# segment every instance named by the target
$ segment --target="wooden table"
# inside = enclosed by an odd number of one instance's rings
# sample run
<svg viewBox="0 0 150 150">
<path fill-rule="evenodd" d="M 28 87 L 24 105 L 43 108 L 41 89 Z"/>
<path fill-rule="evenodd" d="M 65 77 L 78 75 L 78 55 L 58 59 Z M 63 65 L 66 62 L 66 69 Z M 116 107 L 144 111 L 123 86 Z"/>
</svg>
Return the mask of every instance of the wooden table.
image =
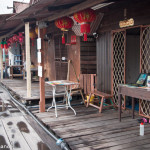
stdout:
<svg viewBox="0 0 150 150">
<path fill-rule="evenodd" d="M 72 107 L 70 103 L 70 99 L 72 87 L 72 85 L 76 85 L 80 83 L 71 82 L 73 81 L 63 80 L 59 80 L 55 81 L 50 81 L 44 82 L 52 86 L 53 90 L 53 97 L 52 106 L 47 109 L 47 113 L 51 108 L 55 108 L 55 114 L 57 118 L 57 106 L 59 106 L 63 107 L 63 106 L 67 108 L 68 110 L 68 108 L 72 109 L 75 115 L 76 115 L 76 112 Z M 55 96 L 59 94 L 56 93 L 56 87 L 59 86 L 63 86 L 65 87 L 65 91 L 64 95 L 66 95 L 66 105 L 56 105 L 56 103 Z M 58 93 L 62 95 L 64 93 Z"/>
<path fill-rule="evenodd" d="M 24 66 L 22 65 L 13 65 L 9 66 L 10 68 L 10 75 L 13 80 L 13 77 L 23 77 L 24 75 L 23 74 L 23 70 Z M 13 71 L 14 68 L 19 68 L 20 70 L 20 74 L 14 74 Z"/>
<path fill-rule="evenodd" d="M 122 106 L 121 108 L 122 104 L 121 95 L 128 96 L 132 97 L 132 117 L 134 120 L 134 102 L 135 98 L 142 99 L 149 101 L 150 101 L 150 88 L 146 87 L 139 87 L 131 86 L 123 84 L 121 84 L 120 86 L 119 84 L 118 94 L 119 110 L 119 120 L 121 123 L 121 118 Z"/>
</svg>

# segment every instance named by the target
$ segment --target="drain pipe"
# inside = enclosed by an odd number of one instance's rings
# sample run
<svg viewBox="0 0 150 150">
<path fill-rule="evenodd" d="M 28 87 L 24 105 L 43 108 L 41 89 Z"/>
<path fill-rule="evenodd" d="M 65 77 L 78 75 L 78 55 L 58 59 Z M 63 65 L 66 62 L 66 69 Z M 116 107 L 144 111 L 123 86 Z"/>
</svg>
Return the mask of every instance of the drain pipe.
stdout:
<svg viewBox="0 0 150 150">
<path fill-rule="evenodd" d="M 27 109 L 25 105 L 15 99 L 8 90 L 9 89 L 5 88 L 1 83 L 0 85 L 1 87 L 7 91 L 13 102 L 14 102 L 25 110 L 38 124 L 44 131 L 56 141 L 56 145 L 61 146 L 59 147 L 63 150 L 71 150 L 67 145 L 66 141 L 65 143 L 63 139 L 59 138 L 58 138 L 52 133 L 44 126 L 43 125 L 31 112 Z"/>
</svg>

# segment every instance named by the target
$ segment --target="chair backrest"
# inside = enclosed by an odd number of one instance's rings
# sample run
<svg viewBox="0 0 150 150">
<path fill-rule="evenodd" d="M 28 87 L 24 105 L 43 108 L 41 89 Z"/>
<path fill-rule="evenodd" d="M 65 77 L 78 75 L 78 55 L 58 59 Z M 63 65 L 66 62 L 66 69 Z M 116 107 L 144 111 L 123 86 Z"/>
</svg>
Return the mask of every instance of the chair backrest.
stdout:
<svg viewBox="0 0 150 150">
<path fill-rule="evenodd" d="M 85 95 L 88 95 L 90 92 L 95 90 L 96 88 L 96 74 L 81 74 L 80 77 L 80 86 L 83 90 Z"/>
</svg>

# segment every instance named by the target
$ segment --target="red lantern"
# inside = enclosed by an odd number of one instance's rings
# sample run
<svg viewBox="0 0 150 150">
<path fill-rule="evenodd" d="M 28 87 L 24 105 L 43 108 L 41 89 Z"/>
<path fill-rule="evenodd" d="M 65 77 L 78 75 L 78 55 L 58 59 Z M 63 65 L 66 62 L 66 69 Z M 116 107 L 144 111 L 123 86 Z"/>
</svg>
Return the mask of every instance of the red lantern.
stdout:
<svg viewBox="0 0 150 150">
<path fill-rule="evenodd" d="M 5 48 L 4 47 L 4 43 L 5 42 L 1 41 L 1 49 Z"/>
<path fill-rule="evenodd" d="M 15 43 L 18 42 L 18 36 L 15 34 L 12 38 Z"/>
<path fill-rule="evenodd" d="M 76 13 L 74 13 L 74 17 L 75 21 L 78 21 L 76 22 L 81 23 L 80 30 L 82 34 L 83 32 L 84 36 L 84 41 L 87 41 L 87 33 L 90 33 L 90 22 L 94 21 L 96 17 L 96 15 L 94 11 L 95 10 L 93 10 L 89 8 L 90 9 L 87 9 L 80 11 Z"/>
<path fill-rule="evenodd" d="M 14 42 L 12 37 L 10 38 L 9 38 L 7 42 L 9 47 L 13 42 Z"/>
<path fill-rule="evenodd" d="M 55 25 L 59 28 L 62 30 L 60 31 L 69 31 L 67 30 L 73 26 L 73 20 L 71 18 L 67 17 L 63 17 L 63 18 L 58 19 L 55 21 Z M 65 44 L 65 37 L 63 32 L 62 39 L 62 44 Z"/>
<path fill-rule="evenodd" d="M 24 40 L 24 37 L 22 32 L 19 32 L 18 39 L 19 39 L 19 43 L 21 44 L 21 47 Z"/>
<path fill-rule="evenodd" d="M 7 43 L 8 42 L 4 41 L 4 48 L 7 49 L 8 49 Z"/>
</svg>

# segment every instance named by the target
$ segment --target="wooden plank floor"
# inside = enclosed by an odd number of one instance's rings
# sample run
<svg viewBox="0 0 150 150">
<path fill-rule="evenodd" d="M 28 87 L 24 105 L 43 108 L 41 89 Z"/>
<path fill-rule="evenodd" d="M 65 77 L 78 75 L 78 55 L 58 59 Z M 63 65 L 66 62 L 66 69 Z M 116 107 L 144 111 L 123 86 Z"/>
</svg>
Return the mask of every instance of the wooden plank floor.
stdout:
<svg viewBox="0 0 150 150">
<path fill-rule="evenodd" d="M 32 97 L 31 98 L 27 98 L 27 91 L 26 80 L 12 79 L 4 79 L 0 81 L 3 83 L 1 84 L 3 84 L 8 88 L 13 91 L 13 92 L 24 100 L 29 100 L 40 99 L 39 83 L 40 82 L 32 82 L 31 84 L 31 88 L 32 92 L 31 93 Z M 48 98 L 52 98 L 52 87 L 46 84 L 45 85 L 45 97 Z M 64 91 L 64 87 L 60 86 L 58 88 L 57 86 L 56 92 L 58 93 L 62 93 Z"/>
<path fill-rule="evenodd" d="M 136 120 L 131 118 L 131 113 L 128 111 L 123 112 L 122 116 L 123 116 L 121 124 L 118 119 L 118 111 L 114 110 L 115 109 L 104 110 L 102 114 L 99 114 L 97 109 L 90 107 L 86 108 L 86 107 L 82 105 L 77 106 L 73 106 L 77 113 L 76 117 L 71 109 L 67 110 L 64 108 L 58 108 L 58 118 L 55 117 L 54 113 L 54 109 L 51 109 L 50 112 L 39 113 L 39 112 L 34 110 L 33 112 L 44 124 L 49 126 L 54 132 L 66 141 L 69 145 L 71 149 L 76 150 L 93 150 L 97 149 L 114 150 L 124 149 L 133 150 L 141 150 L 150 149 L 150 124 L 145 124 L 145 136 L 139 136 L 139 124 L 137 120 L 140 116 L 136 116 Z"/>
<path fill-rule="evenodd" d="M 21 111 L 23 110 L 19 109 L 12 103 L 10 98 L 6 92 L 0 87 L 0 149 L 3 150 L 51 150 L 60 150 L 60 148 L 55 144 L 56 142 L 50 138 L 41 128 L 34 123 L 33 119 L 32 120 L 32 124 L 30 123 L 31 121 L 29 121 L 29 116 L 23 112 Z M 50 140 L 46 140 L 41 136 L 45 136 L 47 139 L 49 138 Z M 35 125 L 33 126 L 32 126 L 33 124 Z M 32 128 L 35 127 L 37 128 Z M 39 132 L 40 130 L 40 134 Z"/>
</svg>

